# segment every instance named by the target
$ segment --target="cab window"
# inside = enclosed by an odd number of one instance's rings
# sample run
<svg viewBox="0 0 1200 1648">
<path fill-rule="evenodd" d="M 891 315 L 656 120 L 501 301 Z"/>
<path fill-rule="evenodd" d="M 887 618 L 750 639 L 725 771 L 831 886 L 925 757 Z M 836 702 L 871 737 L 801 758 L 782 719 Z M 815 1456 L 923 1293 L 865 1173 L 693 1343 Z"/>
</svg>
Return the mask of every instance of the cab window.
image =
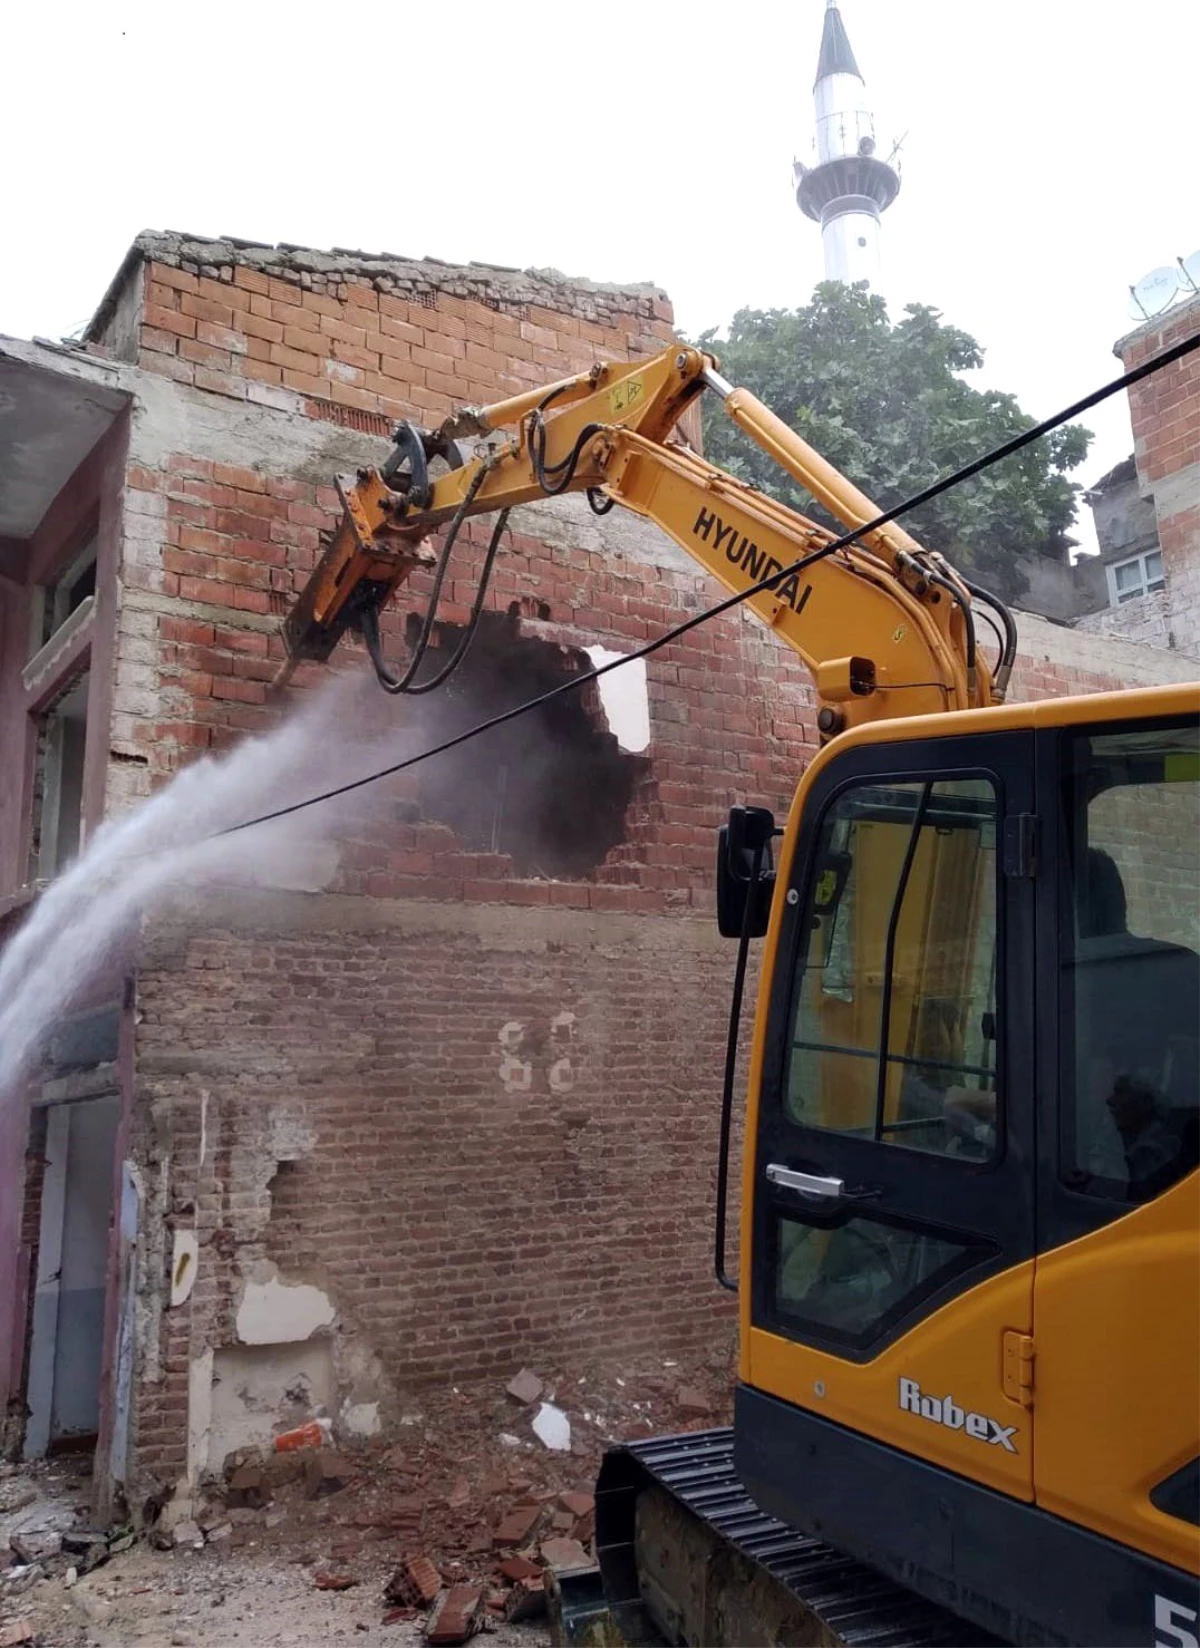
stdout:
<svg viewBox="0 0 1200 1648">
<path fill-rule="evenodd" d="M 998 1030 L 996 789 L 986 776 L 857 785 L 842 792 L 825 813 L 808 898 L 793 996 L 784 1105 L 795 1123 L 979 1163 L 996 1153 L 999 1126 L 996 1057 Z"/>
<path fill-rule="evenodd" d="M 1067 737 L 1063 795 L 1067 864 L 1061 909 L 1061 1013 L 1064 1032 L 1062 1175 L 1067 1184 L 1090 1195 L 1128 1202 L 1147 1201 L 1197 1166 L 1200 1155 L 1200 746 L 1196 725 L 1083 733 Z"/>
</svg>

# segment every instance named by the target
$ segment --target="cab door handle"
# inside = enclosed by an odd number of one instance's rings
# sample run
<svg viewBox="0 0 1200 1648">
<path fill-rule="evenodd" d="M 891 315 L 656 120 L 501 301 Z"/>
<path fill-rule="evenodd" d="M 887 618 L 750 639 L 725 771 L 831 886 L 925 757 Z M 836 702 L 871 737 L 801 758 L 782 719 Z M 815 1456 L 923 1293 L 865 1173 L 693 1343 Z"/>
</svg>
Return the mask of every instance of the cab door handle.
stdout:
<svg viewBox="0 0 1200 1648">
<path fill-rule="evenodd" d="M 843 1179 L 811 1174 L 788 1168 L 781 1164 L 771 1163 L 766 1168 L 766 1179 L 778 1186 L 815 1199 L 830 1200 L 840 1200 L 846 1191 Z"/>
</svg>

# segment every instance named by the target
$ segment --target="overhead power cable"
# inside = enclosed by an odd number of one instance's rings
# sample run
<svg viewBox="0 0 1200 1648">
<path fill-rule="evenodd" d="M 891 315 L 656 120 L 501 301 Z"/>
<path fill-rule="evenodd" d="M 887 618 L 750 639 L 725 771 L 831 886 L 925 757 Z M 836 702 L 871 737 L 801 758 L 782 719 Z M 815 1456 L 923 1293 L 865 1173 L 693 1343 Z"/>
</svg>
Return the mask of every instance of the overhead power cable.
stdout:
<svg viewBox="0 0 1200 1648">
<path fill-rule="evenodd" d="M 644 659 L 702 625 L 731 610 L 757 594 L 777 588 L 787 579 L 907 514 L 1030 445 L 1105 400 L 1200 349 L 1199 333 L 1159 354 L 874 518 L 786 567 L 686 619 L 630 653 L 583 672 L 537 696 L 490 717 L 427 749 L 343 784 L 219 830 L 214 836 L 224 836 L 277 820 L 383 780 L 447 752 L 636 660 Z"/>
</svg>

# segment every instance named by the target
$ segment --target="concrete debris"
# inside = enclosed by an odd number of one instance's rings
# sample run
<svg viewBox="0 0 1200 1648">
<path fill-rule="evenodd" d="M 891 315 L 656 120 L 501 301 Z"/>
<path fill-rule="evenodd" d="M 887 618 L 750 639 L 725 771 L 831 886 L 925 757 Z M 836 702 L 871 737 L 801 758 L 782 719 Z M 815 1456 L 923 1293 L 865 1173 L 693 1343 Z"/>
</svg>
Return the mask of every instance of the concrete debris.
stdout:
<svg viewBox="0 0 1200 1648">
<path fill-rule="evenodd" d="M 287 1510 L 282 1507 L 273 1507 L 266 1512 L 263 1518 L 264 1526 L 269 1529 L 276 1528 L 287 1520 Z"/>
<path fill-rule="evenodd" d="M 35 1502 L 38 1497 L 38 1490 L 34 1485 L 19 1478 L 14 1478 L 8 1481 L 0 1481 L 0 1512 L 5 1514 L 18 1511 Z"/>
<path fill-rule="evenodd" d="M 571 1448 L 571 1429 L 570 1422 L 566 1414 L 552 1403 L 542 1402 L 539 1409 L 532 1422 L 533 1431 L 544 1446 L 554 1451 L 566 1452 Z"/>
<path fill-rule="evenodd" d="M 539 1549 L 539 1554 L 546 1565 L 553 1569 L 572 1569 L 592 1566 L 589 1557 L 581 1544 L 573 1538 L 552 1538 L 542 1543 Z"/>
<path fill-rule="evenodd" d="M 60 1533 L 49 1531 L 27 1531 L 12 1533 L 9 1541 L 11 1549 L 22 1564 L 29 1564 L 49 1560 L 59 1555 L 63 1547 L 63 1538 Z"/>
<path fill-rule="evenodd" d="M 206 1543 L 217 1543 L 231 1538 L 233 1530 L 231 1522 L 225 1521 L 209 1528 L 206 1532 Z"/>
<path fill-rule="evenodd" d="M 28 1590 L 45 1576 L 45 1569 L 37 1563 L 15 1566 L 0 1572 L 0 1597 L 5 1597 L 18 1595 Z"/>
<path fill-rule="evenodd" d="M 504 1446 L 510 1448 L 520 1448 L 522 1445 L 520 1438 L 508 1432 L 501 1432 L 498 1436 L 498 1441 Z"/>
<path fill-rule="evenodd" d="M 176 1524 L 172 1532 L 173 1545 L 177 1548 L 189 1546 L 195 1549 L 201 1549 L 204 1543 L 204 1533 L 194 1520 L 185 1520 Z"/>
<path fill-rule="evenodd" d="M 523 1405 L 530 1405 L 541 1397 L 543 1389 L 542 1381 L 528 1369 L 523 1369 L 505 1386 L 508 1395 Z"/>
<path fill-rule="evenodd" d="M 680 1412 L 690 1417 L 709 1418 L 712 1413 L 711 1405 L 703 1393 L 692 1387 L 680 1387 L 676 1399 L 676 1406 Z"/>
<path fill-rule="evenodd" d="M 85 1555 L 96 1543 L 105 1543 L 105 1536 L 102 1530 L 91 1527 L 72 1528 L 61 1535 L 61 1550 L 70 1555 Z"/>
<path fill-rule="evenodd" d="M 425 1637 L 436 1648 L 464 1643 L 481 1629 L 485 1613 L 483 1587 L 461 1584 L 453 1586 L 440 1597 L 425 1627 Z"/>
<path fill-rule="evenodd" d="M 0 1625 L 0 1648 L 23 1648 L 23 1645 L 36 1643 L 37 1634 L 31 1622 L 27 1619 L 22 1618 L 5 1625 Z"/>
<path fill-rule="evenodd" d="M 66 1588 L 71 1588 L 78 1581 L 78 1568 L 75 1566 L 69 1566 L 64 1577 L 64 1584 Z"/>
</svg>

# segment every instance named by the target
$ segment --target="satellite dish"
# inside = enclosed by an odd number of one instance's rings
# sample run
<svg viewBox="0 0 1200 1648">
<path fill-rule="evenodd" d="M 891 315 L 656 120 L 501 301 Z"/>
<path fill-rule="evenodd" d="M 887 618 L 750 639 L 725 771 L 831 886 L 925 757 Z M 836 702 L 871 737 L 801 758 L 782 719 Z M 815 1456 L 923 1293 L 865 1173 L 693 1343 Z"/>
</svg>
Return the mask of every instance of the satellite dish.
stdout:
<svg viewBox="0 0 1200 1648">
<path fill-rule="evenodd" d="M 1179 282 L 1176 270 L 1169 266 L 1162 266 L 1150 272 L 1130 288 L 1130 314 L 1137 319 L 1149 319 L 1163 312 L 1173 300 L 1179 290 Z"/>
<path fill-rule="evenodd" d="M 1200 291 L 1200 249 L 1186 257 L 1178 260 L 1185 277 L 1190 283 L 1194 290 Z"/>
</svg>

